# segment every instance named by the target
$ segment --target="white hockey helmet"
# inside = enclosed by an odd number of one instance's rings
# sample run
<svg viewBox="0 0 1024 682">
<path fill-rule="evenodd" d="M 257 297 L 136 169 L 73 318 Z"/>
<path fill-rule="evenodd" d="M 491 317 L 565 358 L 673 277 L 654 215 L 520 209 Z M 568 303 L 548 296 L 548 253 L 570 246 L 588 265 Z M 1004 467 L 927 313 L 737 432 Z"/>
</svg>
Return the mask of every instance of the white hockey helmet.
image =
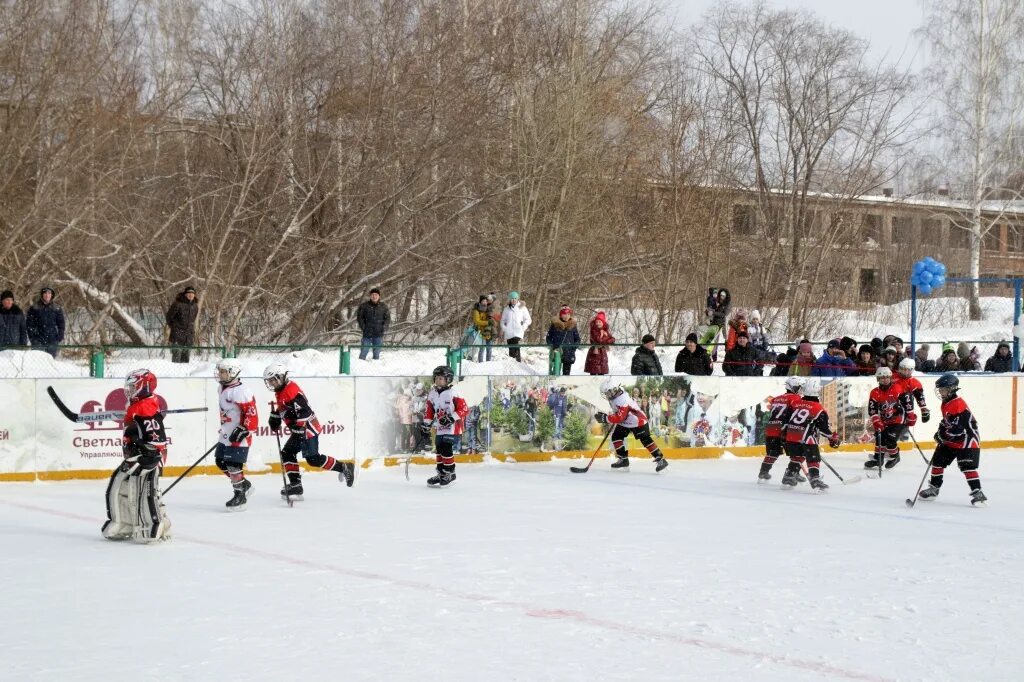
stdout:
<svg viewBox="0 0 1024 682">
<path fill-rule="evenodd" d="M 808 379 L 803 382 L 802 391 L 802 395 L 805 397 L 819 397 L 820 395 L 821 385 L 819 379 Z"/>
<path fill-rule="evenodd" d="M 606 398 L 611 399 L 618 395 L 623 390 L 620 382 L 613 378 L 607 377 L 600 383 L 600 391 Z"/>
<path fill-rule="evenodd" d="M 914 360 L 910 358 L 905 358 L 898 364 L 898 371 L 901 376 L 905 378 L 911 377 L 916 367 Z"/>
<path fill-rule="evenodd" d="M 288 380 L 288 369 L 282 362 L 274 362 L 267 366 L 263 374 L 264 382 L 268 389 L 276 392 L 285 386 Z"/>
<path fill-rule="evenodd" d="M 228 385 L 235 381 L 240 375 L 242 367 L 241 361 L 235 358 L 222 358 L 215 366 L 215 378 L 223 385 Z"/>
<path fill-rule="evenodd" d="M 795 376 L 788 376 L 785 381 L 785 386 L 788 391 L 795 393 L 800 393 L 805 381 L 803 377 Z"/>
<path fill-rule="evenodd" d="M 887 380 L 884 385 L 888 385 L 891 384 L 893 378 L 891 368 L 884 366 L 882 366 L 877 368 L 875 375 L 876 379 L 880 385 L 883 385 L 883 379 Z"/>
</svg>

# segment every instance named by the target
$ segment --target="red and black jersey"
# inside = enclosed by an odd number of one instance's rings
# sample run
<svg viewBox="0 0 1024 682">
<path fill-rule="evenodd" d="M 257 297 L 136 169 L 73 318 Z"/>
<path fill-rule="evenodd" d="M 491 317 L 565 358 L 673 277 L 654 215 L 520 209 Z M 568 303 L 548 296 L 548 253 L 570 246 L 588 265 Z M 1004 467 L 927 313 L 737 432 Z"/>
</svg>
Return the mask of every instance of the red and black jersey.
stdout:
<svg viewBox="0 0 1024 682">
<path fill-rule="evenodd" d="M 894 382 L 899 381 L 902 385 L 904 391 L 912 396 L 913 402 L 916 402 L 917 406 L 922 409 L 927 407 L 923 387 L 920 381 L 915 377 L 904 378 L 894 378 Z"/>
<path fill-rule="evenodd" d="M 870 418 L 877 414 L 885 426 L 908 424 L 908 414 L 913 411 L 913 404 L 911 396 L 905 389 L 904 383 L 898 381 L 894 381 L 887 387 L 878 386 L 871 391 L 869 396 L 868 413 Z"/>
<path fill-rule="evenodd" d="M 306 431 L 306 437 L 311 438 L 320 434 L 322 429 L 305 395 L 295 382 L 289 380 L 286 384 L 275 392 L 276 404 L 275 413 L 289 428 L 305 426 Z"/>
<path fill-rule="evenodd" d="M 791 443 L 800 443 L 808 445 L 817 445 L 819 435 L 830 436 L 832 433 L 827 412 L 816 399 L 803 398 L 793 404 L 785 429 L 785 441 Z"/>
<path fill-rule="evenodd" d="M 950 448 L 959 449 L 969 449 L 980 448 L 980 437 L 977 422 L 963 398 L 958 396 L 942 402 L 941 409 L 943 418 L 939 425 L 938 436 L 942 444 Z"/>
<path fill-rule="evenodd" d="M 160 453 L 162 458 L 166 458 L 167 439 L 158 397 L 154 394 L 138 400 L 128 405 L 124 419 L 125 428 L 124 435 L 124 442 L 126 446 L 134 443 L 143 442 L 153 445 Z"/>
<path fill-rule="evenodd" d="M 802 399 L 798 393 L 790 392 L 785 393 L 769 399 L 769 416 L 765 428 L 765 438 L 778 438 L 782 436 L 783 429 L 788 421 L 793 406 Z"/>
</svg>

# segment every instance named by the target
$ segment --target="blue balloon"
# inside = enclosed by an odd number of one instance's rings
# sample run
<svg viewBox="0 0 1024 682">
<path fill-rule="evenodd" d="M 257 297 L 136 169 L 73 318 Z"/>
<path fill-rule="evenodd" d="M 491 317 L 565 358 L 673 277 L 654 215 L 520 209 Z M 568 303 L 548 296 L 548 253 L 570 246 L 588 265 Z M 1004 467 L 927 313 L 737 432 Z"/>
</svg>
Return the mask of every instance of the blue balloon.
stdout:
<svg viewBox="0 0 1024 682">
<path fill-rule="evenodd" d="M 940 274 L 934 277 L 932 283 L 932 288 L 936 289 L 941 287 L 945 285 L 946 279 L 944 275 Z"/>
<path fill-rule="evenodd" d="M 933 281 L 933 276 L 931 272 L 926 270 L 921 273 L 918 278 L 922 285 L 931 285 Z"/>
<path fill-rule="evenodd" d="M 941 263 L 938 263 L 936 268 L 937 274 L 942 275 L 942 276 L 946 275 L 947 270 L 945 265 Z"/>
<path fill-rule="evenodd" d="M 923 260 L 929 267 L 936 263 L 936 262 L 932 257 L 928 256 L 926 256 Z"/>
<path fill-rule="evenodd" d="M 912 272 L 916 275 L 925 270 L 927 265 L 922 261 L 918 261 L 914 263 Z"/>
<path fill-rule="evenodd" d="M 928 285 L 923 285 L 919 287 L 919 289 L 920 293 L 924 295 L 930 295 L 932 292 L 932 287 Z"/>
</svg>

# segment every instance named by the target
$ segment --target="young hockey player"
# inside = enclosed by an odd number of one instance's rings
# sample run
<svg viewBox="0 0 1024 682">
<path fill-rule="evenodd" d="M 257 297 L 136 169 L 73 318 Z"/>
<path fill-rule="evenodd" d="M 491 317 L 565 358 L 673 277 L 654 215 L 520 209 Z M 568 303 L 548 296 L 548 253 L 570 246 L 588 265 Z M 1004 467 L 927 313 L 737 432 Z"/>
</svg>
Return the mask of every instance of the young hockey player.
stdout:
<svg viewBox="0 0 1024 682">
<path fill-rule="evenodd" d="M 271 431 L 277 433 L 283 425 L 288 428 L 290 435 L 281 450 L 281 457 L 288 482 L 281 492 L 282 498 L 303 501 L 303 489 L 297 455 L 301 452 L 304 459 L 312 466 L 339 473 L 339 479 L 351 487 L 354 481 L 354 469 L 351 463 L 340 461 L 319 452 L 319 437 L 321 426 L 301 388 L 288 378 L 288 369 L 281 363 L 273 363 L 265 369 L 263 377 L 266 387 L 275 392 L 276 404 L 267 422 Z"/>
<path fill-rule="evenodd" d="M 898 364 L 898 369 L 899 381 L 902 385 L 903 391 L 911 396 L 911 405 L 915 402 L 920 409 L 922 423 L 927 423 L 930 419 L 930 411 L 926 405 L 925 395 L 921 382 L 913 376 L 915 369 L 915 361 L 909 358 L 905 358 Z"/>
<path fill-rule="evenodd" d="M 895 382 L 890 368 L 883 366 L 876 370 L 877 387 L 870 392 L 868 412 L 875 435 L 875 455 L 865 463 L 865 469 L 880 474 L 882 465 L 887 469 L 892 469 L 900 460 L 898 441 L 905 428 L 912 427 L 916 422 L 917 416 L 913 409 L 913 404 L 910 394 L 906 392 L 902 382 Z"/>
<path fill-rule="evenodd" d="M 461 448 L 461 437 L 464 431 L 464 421 L 468 413 L 468 407 L 464 399 L 458 396 L 454 389 L 454 373 L 448 365 L 441 365 L 434 369 L 432 375 L 432 388 L 427 397 L 426 407 L 421 428 L 428 439 L 431 426 L 435 427 L 436 474 L 427 480 L 428 487 L 446 487 L 455 482 L 455 454 Z"/>
<path fill-rule="evenodd" d="M 166 457 L 166 436 L 158 399 L 155 393 L 157 378 L 147 369 L 138 369 L 129 373 L 125 380 L 124 391 L 128 403 L 124 420 L 123 448 L 124 462 L 111 475 L 106 492 L 107 519 L 102 528 L 103 536 L 111 540 L 133 539 L 137 542 L 148 543 L 170 539 L 170 521 L 166 516 L 158 484 L 162 467 Z"/>
<path fill-rule="evenodd" d="M 793 407 L 801 398 L 800 392 L 804 382 L 803 377 L 791 376 L 785 380 L 786 392 L 780 395 L 769 399 L 769 414 L 765 429 L 765 454 L 758 477 L 758 483 L 766 483 L 771 479 L 770 471 L 776 460 L 784 454 L 784 446 L 783 429 L 787 422 Z M 799 472 L 800 468 L 798 463 L 795 467 L 791 458 L 787 471 L 787 475 L 795 476 L 798 482 L 806 482 Z"/>
<path fill-rule="evenodd" d="M 955 375 L 946 373 L 940 376 L 935 385 L 936 394 L 941 402 L 942 420 L 935 435 L 937 445 L 932 458 L 930 485 L 919 494 L 922 500 L 932 500 L 938 495 L 943 482 L 944 469 L 955 459 L 970 488 L 971 505 L 986 506 L 987 498 L 982 491 L 978 470 L 980 455 L 980 437 L 976 420 L 963 398 L 958 396 L 959 382 Z"/>
<path fill-rule="evenodd" d="M 820 435 L 828 436 L 830 447 L 837 448 L 839 444 L 839 434 L 831 430 L 827 413 L 819 401 L 820 383 L 816 378 L 805 381 L 802 390 L 803 397 L 792 406 L 785 429 L 785 439 L 790 448 L 787 453 L 792 452 L 790 468 L 795 464 L 798 471 L 801 462 L 806 461 L 811 488 L 818 491 L 827 490 L 829 486 L 821 479 L 819 470 L 821 459 L 818 441 Z M 788 470 L 782 481 L 784 487 L 794 487 L 797 482 Z"/>
<path fill-rule="evenodd" d="M 226 358 L 217 363 L 215 373 L 219 386 L 220 427 L 214 462 L 230 481 L 234 492 L 232 499 L 225 503 L 229 511 L 244 510 L 246 502 L 252 491 L 252 483 L 245 478 L 243 469 L 252 441 L 252 434 L 258 427 L 258 414 L 254 395 L 248 387 L 243 385 L 240 379 L 241 363 L 238 359 Z"/>
<path fill-rule="evenodd" d="M 631 434 L 644 446 L 653 457 L 657 473 L 668 467 L 668 462 L 650 435 L 647 416 L 633 398 L 623 390 L 619 382 L 610 377 L 602 381 L 600 389 L 603 395 L 608 399 L 612 409 L 611 413 L 598 412 L 594 417 L 599 423 L 613 425 L 610 436 L 617 460 L 611 464 L 611 468 L 628 470 L 629 465 L 628 452 L 625 442 L 627 436 Z"/>
</svg>

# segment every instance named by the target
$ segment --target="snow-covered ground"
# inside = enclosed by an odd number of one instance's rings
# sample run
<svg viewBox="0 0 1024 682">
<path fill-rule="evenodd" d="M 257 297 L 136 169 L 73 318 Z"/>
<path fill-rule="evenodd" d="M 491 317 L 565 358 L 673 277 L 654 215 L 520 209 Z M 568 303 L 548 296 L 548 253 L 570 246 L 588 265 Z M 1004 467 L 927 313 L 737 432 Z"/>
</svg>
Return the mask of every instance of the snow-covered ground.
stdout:
<svg viewBox="0 0 1024 682">
<path fill-rule="evenodd" d="M 224 512 L 230 486 L 220 477 L 191 477 L 166 497 L 175 539 L 158 547 L 111 543 L 99 537 L 104 481 L 0 485 L 3 597 L 0 602 L 6 680 L 584 680 L 923 680 L 1019 680 L 1024 666 L 1024 595 L 1016 588 L 1024 555 L 1024 456 L 1018 451 L 984 451 L 980 473 L 991 502 L 987 510 L 970 507 L 963 477 L 953 466 L 939 501 L 904 507 L 920 480 L 924 464 L 912 453 L 882 480 L 834 486 L 824 495 L 755 485 L 756 459 L 676 461 L 661 475 L 652 474 L 650 461 L 636 461 L 630 474 L 611 472 L 603 459 L 586 475 L 569 474 L 568 462 L 461 466 L 457 485 L 443 492 L 425 487 L 426 468 L 414 467 L 412 483 L 396 467 L 365 470 L 351 490 L 327 475 L 306 475 L 306 500 L 289 509 L 277 499 L 278 476 L 255 476 L 256 493 L 244 514 Z M 832 455 L 841 473 L 857 473 L 862 455 Z"/>
</svg>

